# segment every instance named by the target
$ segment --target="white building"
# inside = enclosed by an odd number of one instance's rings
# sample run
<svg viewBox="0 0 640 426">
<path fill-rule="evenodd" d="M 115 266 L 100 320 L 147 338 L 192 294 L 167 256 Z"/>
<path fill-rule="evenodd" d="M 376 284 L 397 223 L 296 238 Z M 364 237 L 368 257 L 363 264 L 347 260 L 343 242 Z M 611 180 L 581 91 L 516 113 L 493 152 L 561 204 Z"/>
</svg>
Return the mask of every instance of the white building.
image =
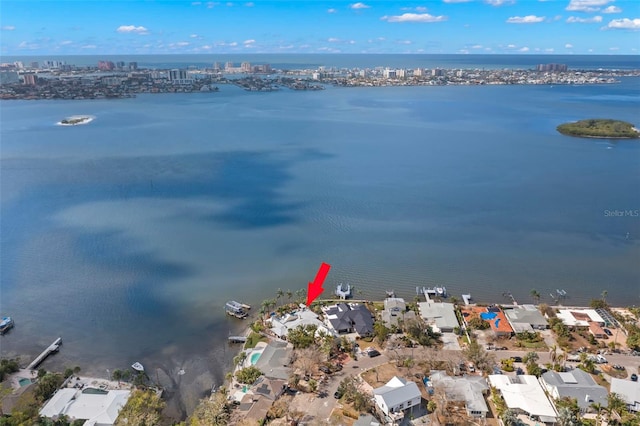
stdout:
<svg viewBox="0 0 640 426">
<path fill-rule="evenodd" d="M 321 332 L 330 335 L 335 335 L 334 331 L 330 331 L 314 312 L 305 308 L 303 308 L 294 313 L 289 313 L 281 317 L 273 317 L 269 320 L 271 323 L 271 331 L 277 336 L 285 339 L 289 331 L 298 327 L 298 326 L 313 325 L 317 326 L 317 330 L 316 333 Z"/>
<path fill-rule="evenodd" d="M 430 379 L 436 389 L 443 389 L 448 402 L 463 402 L 468 416 L 479 418 L 485 418 L 489 410 L 483 395 L 489 392 L 489 387 L 485 378 L 480 376 L 475 376 L 453 377 L 447 375 L 445 371 L 433 371 L 432 369 Z"/>
<path fill-rule="evenodd" d="M 82 390 L 71 388 L 64 388 L 57 391 L 40 411 L 39 415 L 50 418 L 62 415 L 66 415 L 69 419 L 76 420 L 85 420 L 84 426 L 109 426 L 114 425 L 120 411 L 129 398 L 131 391 L 127 390 L 117 390 L 103 391 L 104 393 L 97 389 L 93 390 L 100 393 L 85 393 L 91 388 L 86 388 Z"/>
<path fill-rule="evenodd" d="M 504 314 L 515 333 L 526 331 L 541 330 L 548 328 L 548 323 L 547 321 L 534 305 L 519 305 L 514 307 L 507 306 L 503 307 Z"/>
<path fill-rule="evenodd" d="M 554 424 L 557 418 L 557 414 L 552 404 L 546 395 L 544 390 L 534 375 L 518 375 L 514 376 L 504 375 L 488 375 L 489 384 L 499 390 L 508 409 L 514 410 L 517 414 L 524 414 L 531 417 L 536 417 L 542 422 L 548 424 Z"/>
<path fill-rule="evenodd" d="M 432 328 L 436 332 L 452 332 L 454 328 L 459 326 L 458 320 L 455 311 L 454 304 L 442 302 L 421 302 L 419 305 L 420 315 Z"/>
<path fill-rule="evenodd" d="M 383 386 L 373 390 L 375 402 L 377 406 L 386 416 L 394 420 L 401 420 L 404 416 L 404 411 L 420 404 L 421 400 L 421 394 L 415 382 L 409 381 L 398 377 L 394 377 Z"/>
<path fill-rule="evenodd" d="M 556 316 L 561 319 L 566 326 L 571 327 L 589 327 L 589 322 L 594 322 L 601 326 L 605 325 L 604 319 L 593 309 L 560 309 Z"/>
<path fill-rule="evenodd" d="M 610 392 L 618 394 L 627 404 L 628 409 L 632 412 L 640 413 L 640 382 L 620 379 L 612 377 L 611 382 Z"/>
</svg>

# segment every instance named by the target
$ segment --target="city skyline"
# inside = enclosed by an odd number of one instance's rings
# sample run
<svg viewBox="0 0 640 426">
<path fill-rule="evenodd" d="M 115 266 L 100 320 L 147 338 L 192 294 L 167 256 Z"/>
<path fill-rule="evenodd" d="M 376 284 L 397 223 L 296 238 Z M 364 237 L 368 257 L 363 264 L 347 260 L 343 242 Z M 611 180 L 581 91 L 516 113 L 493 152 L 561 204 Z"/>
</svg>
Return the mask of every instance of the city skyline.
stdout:
<svg viewBox="0 0 640 426">
<path fill-rule="evenodd" d="M 251 2 L 171 1 L 148 2 L 135 0 L 115 2 L 96 1 L 86 2 L 68 0 L 63 2 L 45 1 L 4 1 L 0 18 L 0 51 L 2 55 L 145 54 L 305 53 L 395 53 L 562 54 L 637 54 L 640 46 L 640 3 L 630 0 L 435 0 L 421 2 L 377 1 L 255 1 Z"/>
</svg>

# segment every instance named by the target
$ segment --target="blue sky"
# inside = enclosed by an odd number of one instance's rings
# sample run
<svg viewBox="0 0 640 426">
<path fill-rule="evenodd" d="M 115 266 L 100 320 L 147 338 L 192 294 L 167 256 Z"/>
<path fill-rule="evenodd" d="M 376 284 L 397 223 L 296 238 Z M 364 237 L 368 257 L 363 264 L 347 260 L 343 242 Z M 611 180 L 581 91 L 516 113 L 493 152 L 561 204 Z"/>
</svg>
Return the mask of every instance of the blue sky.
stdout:
<svg viewBox="0 0 640 426">
<path fill-rule="evenodd" d="M 380 1 L 253 1 L 249 2 L 136 0 L 123 1 L 59 0 L 2 0 L 0 8 L 0 54 L 9 55 L 239 53 L 452 53 L 593 54 L 638 54 L 640 47 L 640 0 L 476 0 Z"/>
</svg>

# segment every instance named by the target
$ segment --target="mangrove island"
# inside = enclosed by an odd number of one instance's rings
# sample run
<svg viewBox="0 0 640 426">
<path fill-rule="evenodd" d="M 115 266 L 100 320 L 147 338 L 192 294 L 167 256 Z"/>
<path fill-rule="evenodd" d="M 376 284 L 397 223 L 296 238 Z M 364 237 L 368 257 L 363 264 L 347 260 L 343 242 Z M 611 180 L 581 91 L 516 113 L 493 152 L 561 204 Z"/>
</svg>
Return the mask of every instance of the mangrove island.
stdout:
<svg viewBox="0 0 640 426">
<path fill-rule="evenodd" d="M 578 137 L 601 138 L 623 138 L 627 139 L 640 137 L 640 132 L 633 124 L 619 120 L 607 119 L 587 119 L 574 122 L 561 124 L 557 127 L 557 131 L 565 135 Z"/>
</svg>

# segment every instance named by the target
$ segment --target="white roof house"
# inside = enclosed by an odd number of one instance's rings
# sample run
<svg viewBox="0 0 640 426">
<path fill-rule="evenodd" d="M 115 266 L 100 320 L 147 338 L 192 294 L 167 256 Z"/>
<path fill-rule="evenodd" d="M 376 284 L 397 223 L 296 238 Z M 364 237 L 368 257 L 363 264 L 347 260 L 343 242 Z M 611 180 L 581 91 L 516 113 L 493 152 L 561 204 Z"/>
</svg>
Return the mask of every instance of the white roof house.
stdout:
<svg viewBox="0 0 640 426">
<path fill-rule="evenodd" d="M 589 323 L 592 322 L 598 323 L 599 325 L 604 326 L 606 321 L 593 309 L 560 309 L 556 316 L 561 319 L 566 326 L 571 327 L 589 327 Z"/>
<path fill-rule="evenodd" d="M 39 415 L 50 418 L 61 415 L 65 415 L 72 419 L 80 419 L 85 420 L 84 426 L 110 426 L 114 424 L 122 407 L 125 405 L 131 393 L 131 390 L 113 390 L 107 391 L 103 394 L 84 393 L 87 389 L 81 390 L 70 388 L 64 388 L 56 392 L 53 396 L 41 410 Z"/>
<path fill-rule="evenodd" d="M 271 331 L 277 336 L 285 339 L 289 331 L 296 328 L 301 325 L 313 325 L 317 326 L 317 331 L 321 331 L 330 335 L 335 335 L 335 332 L 329 330 L 323 322 L 319 319 L 317 314 L 310 310 L 306 309 L 300 310 L 294 313 L 289 313 L 281 317 L 273 317 L 270 319 L 271 325 Z"/>
<path fill-rule="evenodd" d="M 640 382 L 620 379 L 612 377 L 611 382 L 610 392 L 618 394 L 627 404 L 630 411 L 640 413 Z"/>
<path fill-rule="evenodd" d="M 542 385 L 555 400 L 564 397 L 575 398 L 581 411 L 586 411 L 593 403 L 598 403 L 605 407 L 607 406 L 607 402 L 608 390 L 602 386 L 597 384 L 591 375 L 580 369 L 575 369 L 568 372 L 562 372 L 548 371 L 541 376 L 540 381 Z"/>
<path fill-rule="evenodd" d="M 488 412 L 488 407 L 484 398 L 484 394 L 490 389 L 485 378 L 480 376 L 475 376 L 453 377 L 449 376 L 443 371 L 433 371 L 432 369 L 430 378 L 435 388 L 442 388 L 448 401 L 456 402 L 460 401 L 465 403 L 465 407 L 468 415 L 472 417 L 479 417 L 484 418 Z"/>
<path fill-rule="evenodd" d="M 427 323 L 435 325 L 434 331 L 439 332 L 451 332 L 454 328 L 459 326 L 458 320 L 456 316 L 454 304 L 441 302 L 421 302 L 419 305 L 420 315 Z"/>
<path fill-rule="evenodd" d="M 557 414 L 552 404 L 546 395 L 544 390 L 534 375 L 518 375 L 514 376 L 504 375 L 489 375 L 488 378 L 490 385 L 497 388 L 500 392 L 508 408 L 520 413 L 538 417 L 541 422 L 548 423 L 556 423 Z"/>
<path fill-rule="evenodd" d="M 420 404 L 421 400 L 421 394 L 415 382 L 409 381 L 398 377 L 394 377 L 383 386 L 373 390 L 374 397 L 376 404 L 385 415 L 397 420 L 402 417 L 403 411 L 412 407 Z"/>
</svg>

